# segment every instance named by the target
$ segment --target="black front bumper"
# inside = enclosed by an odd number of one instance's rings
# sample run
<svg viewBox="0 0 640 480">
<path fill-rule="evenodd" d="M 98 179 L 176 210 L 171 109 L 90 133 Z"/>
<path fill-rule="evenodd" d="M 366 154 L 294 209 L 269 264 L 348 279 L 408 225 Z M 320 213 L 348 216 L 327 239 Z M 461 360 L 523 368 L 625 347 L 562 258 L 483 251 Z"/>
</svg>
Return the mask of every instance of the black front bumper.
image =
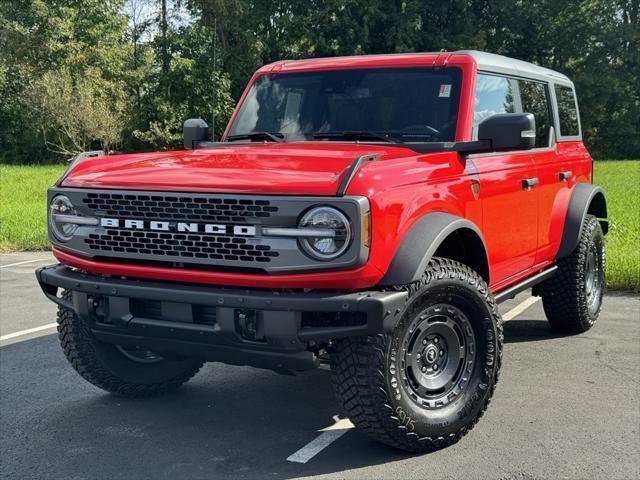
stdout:
<svg viewBox="0 0 640 480">
<path fill-rule="evenodd" d="M 368 335 L 391 330 L 399 319 L 407 298 L 407 292 L 312 293 L 248 290 L 111 277 L 89 274 L 61 265 L 53 265 L 36 270 L 37 279 L 46 296 L 63 307 L 74 311 L 91 329 L 96 338 L 107 343 L 144 346 L 157 352 L 199 357 L 206 360 L 280 370 L 299 371 L 316 367 L 319 362 L 311 347 L 320 342 L 352 336 Z M 58 297 L 59 287 L 72 292 L 71 300 Z"/>
</svg>

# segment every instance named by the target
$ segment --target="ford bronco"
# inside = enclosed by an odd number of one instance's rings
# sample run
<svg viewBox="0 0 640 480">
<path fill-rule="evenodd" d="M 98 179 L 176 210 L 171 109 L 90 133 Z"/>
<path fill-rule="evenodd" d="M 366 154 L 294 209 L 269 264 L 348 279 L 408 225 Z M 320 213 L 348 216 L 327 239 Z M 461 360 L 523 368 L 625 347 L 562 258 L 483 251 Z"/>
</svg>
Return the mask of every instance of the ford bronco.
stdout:
<svg viewBox="0 0 640 480">
<path fill-rule="evenodd" d="M 482 52 L 462 51 L 447 53 L 379 55 L 277 62 L 260 68 L 251 79 L 220 142 L 209 141 L 207 124 L 197 118 L 184 122 L 184 151 L 78 157 L 48 194 L 49 237 L 59 264 L 37 270 L 37 278 L 46 296 L 59 305 L 59 336 L 66 358 L 82 377 L 108 392 L 131 397 L 147 397 L 179 388 L 207 361 L 266 368 L 287 374 L 330 364 L 334 391 L 345 413 L 357 427 L 379 441 L 407 451 L 421 452 L 452 445 L 474 426 L 485 411 L 497 384 L 504 336 L 497 304 L 527 289 L 541 298 L 551 328 L 576 333 L 590 329 L 600 313 L 604 284 L 604 245 L 607 211 L 604 192 L 592 183 L 592 160 L 583 143 L 573 83 L 562 74 L 524 62 Z"/>
</svg>

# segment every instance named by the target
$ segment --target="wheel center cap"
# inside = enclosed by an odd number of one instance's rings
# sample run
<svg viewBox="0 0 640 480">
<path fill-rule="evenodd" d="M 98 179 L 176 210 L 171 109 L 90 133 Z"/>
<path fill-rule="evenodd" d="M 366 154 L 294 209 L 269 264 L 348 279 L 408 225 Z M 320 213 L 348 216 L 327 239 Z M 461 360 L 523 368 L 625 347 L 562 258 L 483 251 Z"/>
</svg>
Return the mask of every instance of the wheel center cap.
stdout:
<svg viewBox="0 0 640 480">
<path fill-rule="evenodd" d="M 433 364 L 436 360 L 438 355 L 438 350 L 436 346 L 432 344 L 426 347 L 424 354 L 425 361 L 429 364 Z"/>
</svg>

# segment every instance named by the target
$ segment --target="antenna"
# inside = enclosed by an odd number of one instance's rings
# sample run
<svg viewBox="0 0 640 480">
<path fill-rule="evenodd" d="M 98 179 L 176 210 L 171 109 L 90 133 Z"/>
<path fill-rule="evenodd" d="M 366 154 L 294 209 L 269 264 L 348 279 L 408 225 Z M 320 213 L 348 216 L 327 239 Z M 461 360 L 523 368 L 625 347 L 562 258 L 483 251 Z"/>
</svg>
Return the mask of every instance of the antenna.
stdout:
<svg viewBox="0 0 640 480">
<path fill-rule="evenodd" d="M 212 101 L 212 108 L 211 117 L 212 133 L 211 137 L 213 142 L 215 142 L 215 119 L 216 115 L 215 112 L 215 108 L 216 82 L 216 73 L 217 67 L 216 63 L 217 43 L 217 16 L 214 16 L 213 48 L 213 80 L 212 84 L 213 88 Z"/>
</svg>

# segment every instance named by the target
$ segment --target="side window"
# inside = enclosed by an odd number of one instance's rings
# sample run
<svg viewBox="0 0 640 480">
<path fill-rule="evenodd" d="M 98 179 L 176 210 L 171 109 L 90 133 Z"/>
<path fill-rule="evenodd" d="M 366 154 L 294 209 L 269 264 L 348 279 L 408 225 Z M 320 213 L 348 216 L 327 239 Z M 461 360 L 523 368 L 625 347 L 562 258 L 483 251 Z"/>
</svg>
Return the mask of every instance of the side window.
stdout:
<svg viewBox="0 0 640 480">
<path fill-rule="evenodd" d="M 522 111 L 533 114 L 535 118 L 536 128 L 536 140 L 535 147 L 547 147 L 550 143 L 550 129 L 552 122 L 550 114 L 548 90 L 546 84 L 530 81 L 524 81 L 520 80 L 519 83 L 520 96 L 522 105 Z"/>
<path fill-rule="evenodd" d="M 499 113 L 516 113 L 514 89 L 514 81 L 507 78 L 493 75 L 478 74 L 476 82 L 476 87 L 473 122 L 473 139 L 477 140 L 477 128 L 479 123 L 486 118 Z"/>
<path fill-rule="evenodd" d="M 560 125 L 560 135 L 565 136 L 575 136 L 579 135 L 579 130 L 578 117 L 574 93 L 572 88 L 558 85 L 555 85 L 555 92 L 557 100 Z"/>
</svg>

